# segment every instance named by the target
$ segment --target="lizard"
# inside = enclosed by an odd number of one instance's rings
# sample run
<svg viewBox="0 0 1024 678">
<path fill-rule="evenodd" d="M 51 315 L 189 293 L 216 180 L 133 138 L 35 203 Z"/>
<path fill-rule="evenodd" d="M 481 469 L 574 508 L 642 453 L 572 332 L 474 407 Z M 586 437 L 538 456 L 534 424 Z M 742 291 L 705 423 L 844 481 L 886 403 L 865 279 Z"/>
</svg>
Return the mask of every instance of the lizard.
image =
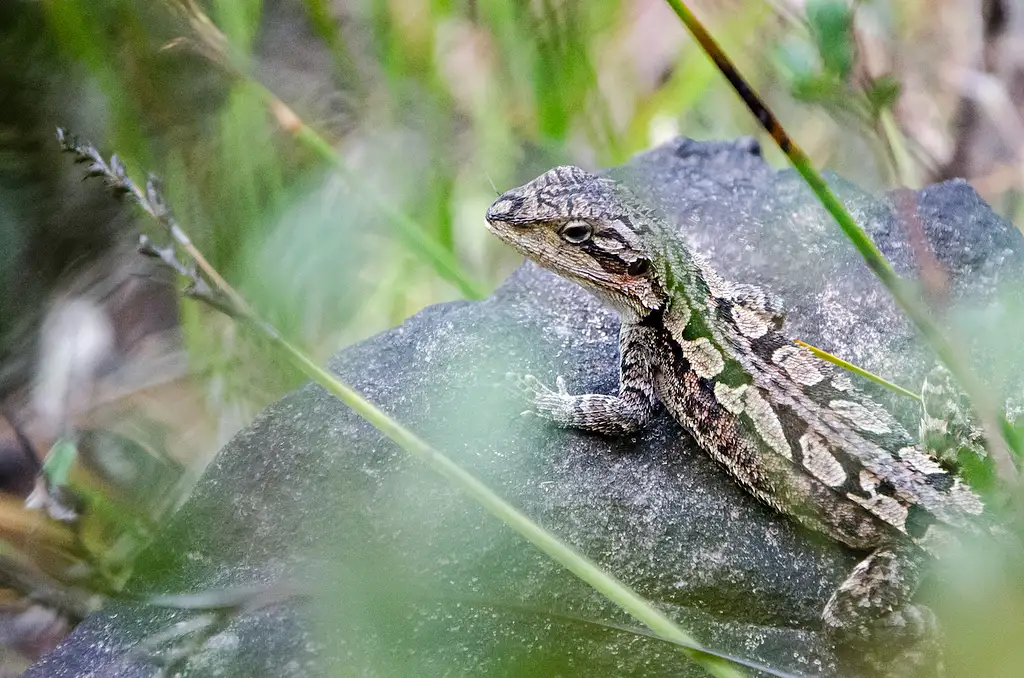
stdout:
<svg viewBox="0 0 1024 678">
<path fill-rule="evenodd" d="M 621 316 L 619 393 L 570 395 L 561 376 L 553 390 L 531 375 L 515 377 L 517 386 L 537 414 L 562 426 L 610 435 L 629 435 L 645 425 L 661 405 L 743 489 L 771 508 L 849 548 L 866 554 L 827 602 L 822 613 L 823 627 L 839 648 L 861 657 L 863 647 L 894 675 L 934 660 L 938 624 L 929 608 L 911 603 L 923 561 L 957 542 L 960 532 L 983 534 L 985 507 L 978 495 L 949 467 L 917 445 L 891 414 L 856 388 L 849 375 L 793 343 L 783 332 L 784 311 L 778 298 L 758 286 L 727 281 L 685 243 L 683 236 L 621 184 L 573 166 L 561 166 L 499 196 L 485 213 L 489 231 L 536 263 L 590 291 Z"/>
</svg>

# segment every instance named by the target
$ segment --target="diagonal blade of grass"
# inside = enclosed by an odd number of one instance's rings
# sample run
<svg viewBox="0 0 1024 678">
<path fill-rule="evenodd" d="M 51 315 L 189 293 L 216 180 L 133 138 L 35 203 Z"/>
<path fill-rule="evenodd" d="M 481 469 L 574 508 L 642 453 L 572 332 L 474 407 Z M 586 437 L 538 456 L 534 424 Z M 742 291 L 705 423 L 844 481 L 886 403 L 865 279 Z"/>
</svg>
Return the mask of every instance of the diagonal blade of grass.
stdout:
<svg viewBox="0 0 1024 678">
<path fill-rule="evenodd" d="M 1018 473 L 1010 451 L 1020 456 L 1016 436 L 1000 422 L 1006 419 L 993 397 L 960 357 L 963 353 L 946 338 L 911 288 L 895 271 L 816 170 L 804 152 L 791 138 L 774 115 L 699 21 L 681 0 L 665 0 L 726 78 L 763 127 L 771 136 L 812 190 L 825 209 L 832 215 L 846 236 L 862 256 L 869 268 L 882 283 L 928 344 L 950 371 L 975 408 L 985 433 L 1000 478 L 1009 488 L 1018 485 Z"/>
<path fill-rule="evenodd" d="M 193 0 L 165 0 L 171 11 L 186 21 L 199 41 L 202 53 L 232 76 L 250 88 L 264 104 L 282 129 L 331 166 L 352 190 L 352 194 L 370 202 L 380 213 L 410 251 L 430 265 L 437 274 L 456 286 L 465 297 L 473 299 L 483 298 L 486 294 L 485 288 L 465 271 L 452 252 L 407 214 L 382 198 L 377 192 L 368 187 L 349 169 L 331 144 L 309 126 L 286 104 L 252 75 L 247 58 L 240 53 L 211 19 L 199 7 Z"/>
<path fill-rule="evenodd" d="M 401 447 L 423 461 L 540 550 L 644 624 L 658 635 L 679 645 L 683 652 L 713 675 L 722 677 L 742 675 L 727 661 L 691 647 L 699 643 L 664 614 L 629 587 L 498 496 L 474 476 L 384 413 L 354 390 L 326 371 L 281 337 L 274 337 L 274 341 L 305 374 L 351 408 Z"/>
<path fill-rule="evenodd" d="M 427 262 L 437 273 L 456 286 L 467 298 L 479 299 L 487 295 L 483 286 L 468 275 L 457 261 L 451 251 L 430 235 L 408 215 L 381 198 L 377 192 L 363 185 L 345 164 L 335 149 L 321 136 L 298 117 L 288 106 L 262 85 L 254 81 L 249 81 L 250 87 L 259 94 L 281 127 L 301 143 L 331 165 L 351 189 L 353 194 L 369 201 L 387 220 L 409 249 Z"/>
<path fill-rule="evenodd" d="M 145 213 L 156 220 L 169 234 L 173 243 L 165 248 L 156 247 L 146 240 L 143 249 L 148 255 L 157 257 L 190 282 L 191 295 L 262 332 L 301 371 L 405 450 L 422 461 L 543 552 L 662 637 L 679 645 L 682 652 L 713 675 L 722 678 L 737 678 L 744 675 L 729 661 L 693 648 L 697 641 L 632 589 L 501 498 L 474 476 L 364 398 L 354 389 L 317 364 L 256 314 L 248 304 L 205 259 L 177 222 L 164 200 L 156 180 L 151 178 L 143 189 L 132 180 L 115 156 L 107 162 L 92 145 L 83 143 L 59 129 L 57 137 L 64 151 L 75 154 L 77 162 L 85 163 L 85 176 L 103 177 L 114 194 L 132 198 Z M 183 247 L 195 266 L 184 265 L 177 257 L 175 246 Z"/>
<path fill-rule="evenodd" d="M 920 401 L 921 399 L 920 395 L 916 394 L 873 373 L 854 364 L 844 360 L 810 344 L 794 339 L 794 343 L 809 350 L 813 354 L 819 358 L 836 365 L 851 372 L 866 378 L 880 385 L 901 395 Z"/>
<path fill-rule="evenodd" d="M 587 626 L 618 631 L 632 635 L 655 639 L 661 642 L 677 645 L 678 643 L 653 633 L 648 629 L 562 612 L 558 612 L 526 606 L 482 600 L 470 597 L 459 597 L 459 601 L 467 605 L 475 606 L 485 609 L 502 609 L 510 612 L 565 621 Z M 812 678 L 804 674 L 795 674 L 772 667 L 759 662 L 701 646 L 694 646 L 693 648 L 727 660 L 745 668 L 776 678 Z"/>
</svg>

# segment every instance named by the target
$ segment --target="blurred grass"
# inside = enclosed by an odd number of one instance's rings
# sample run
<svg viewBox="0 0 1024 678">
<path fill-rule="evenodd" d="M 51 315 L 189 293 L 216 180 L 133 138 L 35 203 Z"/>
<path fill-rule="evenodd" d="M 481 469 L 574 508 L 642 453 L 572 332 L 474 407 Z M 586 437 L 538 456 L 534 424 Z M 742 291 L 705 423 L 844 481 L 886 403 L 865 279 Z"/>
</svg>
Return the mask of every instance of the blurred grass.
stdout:
<svg viewBox="0 0 1024 678">
<path fill-rule="evenodd" d="M 240 288 L 274 325 L 320 361 L 344 345 L 391 326 L 427 304 L 472 295 L 498 284 L 517 263 L 480 225 L 493 190 L 519 183 L 556 163 L 569 161 L 593 167 L 618 163 L 674 133 L 713 139 L 758 133 L 756 123 L 742 112 L 695 44 L 683 38 L 668 8 L 659 2 L 588 3 L 547 0 L 536 3 L 365 0 L 351 3 L 215 0 L 203 6 L 184 0 L 143 4 L 122 0 L 47 0 L 41 4 L 52 40 L 87 72 L 102 101 L 101 147 L 116 148 L 131 172 L 150 168 L 165 179 L 166 193 L 213 264 Z M 738 1 L 709 6 L 707 18 L 726 51 L 784 116 L 797 110 L 810 121 L 812 160 L 835 160 L 831 148 L 849 146 L 857 136 L 876 156 L 833 167 L 863 185 L 886 185 L 892 178 L 886 143 L 874 123 L 893 94 L 888 82 L 879 85 L 887 94 L 849 82 L 854 50 L 846 17 L 834 2 L 818 0 L 803 19 L 764 3 Z M 276 364 L 264 347 L 198 307 L 184 306 L 181 324 L 197 384 L 220 436 L 209 443 L 211 450 L 300 378 L 289 366 Z M 861 127 L 830 123 L 832 115 L 846 111 Z"/>
<path fill-rule="evenodd" d="M 668 9 L 658 2 L 592 3 L 546 1 L 535 3 L 364 0 L 348 3 L 307 0 L 293 4 L 215 0 L 204 10 L 224 40 L 213 46 L 181 17 L 190 2 L 133 3 L 126 0 L 48 0 L 42 3 L 50 33 L 63 51 L 86 68 L 103 101 L 105 135 L 95 142 L 118 150 L 130 169 L 152 168 L 165 179 L 169 196 L 184 217 L 203 228 L 195 237 L 217 267 L 239 283 L 276 324 L 319 356 L 394 324 L 423 306 L 495 286 L 515 264 L 511 254 L 487 237 L 478 221 L 490 193 L 488 176 L 500 190 L 558 162 L 571 161 L 594 167 L 618 163 L 675 132 L 706 139 L 756 133 L 756 125 L 735 108 L 707 61 L 672 26 Z M 897 92 L 887 80 L 862 89 L 847 87 L 854 56 L 844 17 L 831 2 L 812 2 L 806 19 L 766 3 L 737 1 L 709 5 L 707 16 L 724 47 L 787 119 L 803 100 L 813 160 L 833 160 L 836 146 L 873 145 L 875 157 L 831 164 L 837 171 L 866 186 L 889 185 L 892 179 L 891 157 L 906 155 L 898 140 L 887 143 L 880 112 Z M 361 185 L 335 177 L 325 158 L 284 131 L 254 84 L 275 94 L 330 146 Z M 255 390 L 242 377 L 223 394 L 230 402 L 263 393 L 253 410 L 296 381 L 286 370 Z M 440 255 L 432 256 L 393 228 L 382 204 L 413 225 Z M 319 280 L 319 288 L 273 293 L 287 279 Z M 863 121 L 860 130 L 826 122 L 844 114 Z M 337 256 L 301 260 L 320 243 Z M 289 57 L 281 32 L 291 35 L 299 57 Z M 307 207 L 312 195 L 320 199 L 321 215 Z M 268 240 L 276 249 L 270 261 L 265 257 Z M 188 332 L 191 347 L 205 341 Z"/>
<path fill-rule="evenodd" d="M 194 237 L 220 271 L 237 282 L 276 325 L 319 357 L 397 322 L 424 305 L 465 295 L 473 287 L 451 287 L 437 261 L 451 260 L 455 277 L 495 286 L 514 264 L 510 254 L 486 236 L 478 221 L 491 191 L 488 180 L 507 187 L 551 164 L 570 160 L 594 166 L 619 162 L 650 145 L 654 124 L 707 116 L 706 136 L 729 136 L 741 132 L 709 112 L 718 103 L 708 93 L 709 73 L 701 61 L 686 57 L 663 85 L 620 92 L 599 87 L 602 47 L 615 44 L 636 8 L 612 3 L 478 3 L 470 7 L 445 2 L 395 3 L 373 1 L 348 5 L 340 23 L 334 6 L 312 0 L 303 3 L 304 16 L 269 17 L 264 3 L 215 0 L 206 12 L 223 43 L 180 19 L 200 8 L 184 1 L 140 5 L 122 0 L 45 2 L 48 24 L 60 46 L 87 67 L 103 97 L 108 122 L 103 147 L 117 148 L 131 171 L 150 167 L 164 178 L 170 198 L 182 215 L 202 228 Z M 213 347 L 186 317 L 186 341 L 225 412 L 246 411 L 232 429 L 298 379 L 288 368 L 271 366 L 271 373 L 237 368 L 267 362 L 267 354 L 231 333 Z M 291 30 L 322 42 L 331 57 L 320 64 L 332 72 L 280 73 L 265 63 L 282 58 L 260 27 L 274 21 L 295 22 Z M 339 178 L 309 144 L 296 143 L 282 128 L 253 84 L 281 97 L 319 137 L 334 146 L 346 169 Z M 441 256 L 424 258 L 425 246 L 403 247 L 402 233 L 389 227 L 389 209 L 420 230 Z M 725 36 L 743 36 L 763 25 L 769 14 L 763 10 L 737 13 L 722 26 Z M 190 94 L 190 79 L 215 81 L 216 104 L 201 102 L 211 116 L 196 119 Z M 176 73 L 173 65 L 191 50 L 208 57 L 204 74 L 195 65 Z M 292 77 L 309 80 L 306 99 L 287 98 L 296 91 Z M 340 91 L 317 89 L 316 80 L 339 84 Z M 345 173 L 360 178 L 355 192 Z"/>
<path fill-rule="evenodd" d="M 117 151 L 133 173 L 150 168 L 164 178 L 168 197 L 211 262 L 284 334 L 321 362 L 341 347 L 394 325 L 428 304 L 477 295 L 501 283 L 519 261 L 482 228 L 482 214 L 493 196 L 491 179 L 500 191 L 563 161 L 595 167 L 617 164 L 673 134 L 714 139 L 759 131 L 660 0 L 613 3 L 393 0 L 272 2 L 225 0 L 140 3 L 123 0 L 42 0 L 47 38 L 87 74 L 89 93 L 99 100 L 96 144 Z M 891 107 L 902 83 L 854 77 L 855 50 L 834 2 L 813 2 L 806 17 L 782 3 L 724 0 L 701 7 L 703 17 L 730 56 L 800 138 L 816 166 L 826 165 L 865 187 L 885 187 L 927 176 L 920 152 L 893 120 Z M 276 362 L 269 348 L 198 305 L 185 304 L 180 317 L 194 385 L 215 432 L 197 466 L 265 405 L 301 380 L 290 366 Z M 879 2 L 865 9 L 887 16 L 895 41 L 912 34 L 919 7 Z M 765 156 L 781 165 L 781 155 L 766 146 Z M 289 108 L 274 107 L 270 94 Z"/>
</svg>

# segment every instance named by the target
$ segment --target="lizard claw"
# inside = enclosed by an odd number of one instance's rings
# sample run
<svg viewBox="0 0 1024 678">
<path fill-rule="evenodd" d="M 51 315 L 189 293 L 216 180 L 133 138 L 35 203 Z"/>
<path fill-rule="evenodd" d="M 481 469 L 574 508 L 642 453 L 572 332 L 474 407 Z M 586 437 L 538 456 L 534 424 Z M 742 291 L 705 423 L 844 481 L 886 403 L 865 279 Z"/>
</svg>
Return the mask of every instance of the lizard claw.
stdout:
<svg viewBox="0 0 1024 678">
<path fill-rule="evenodd" d="M 521 375 L 513 373 L 506 374 L 511 389 L 515 396 L 529 404 L 530 409 L 521 413 L 521 416 L 536 416 L 547 419 L 557 418 L 556 414 L 566 407 L 565 402 L 573 397 L 568 392 L 564 378 L 559 375 L 556 379 L 555 389 L 550 388 L 535 377 L 529 374 Z"/>
<path fill-rule="evenodd" d="M 531 374 L 522 375 L 514 373 L 508 373 L 506 376 L 513 391 L 522 398 L 532 403 L 540 396 L 548 395 L 556 393 Z M 564 388 L 564 382 L 559 376 L 557 384 L 560 393 L 565 393 Z"/>
<path fill-rule="evenodd" d="M 514 397 L 521 401 L 528 403 L 532 405 L 538 393 L 542 391 L 543 386 L 536 378 L 531 375 L 524 375 L 510 372 L 506 374 L 506 387 Z"/>
</svg>

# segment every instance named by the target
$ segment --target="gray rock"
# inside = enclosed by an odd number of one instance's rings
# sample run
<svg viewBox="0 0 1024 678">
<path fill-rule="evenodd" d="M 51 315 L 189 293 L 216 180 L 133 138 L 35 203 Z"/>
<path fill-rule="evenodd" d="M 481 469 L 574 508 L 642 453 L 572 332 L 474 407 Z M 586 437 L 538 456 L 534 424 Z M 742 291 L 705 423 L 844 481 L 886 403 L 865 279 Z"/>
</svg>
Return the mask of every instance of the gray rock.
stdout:
<svg viewBox="0 0 1024 678">
<path fill-rule="evenodd" d="M 182 664 L 188 675 L 704 675 L 671 645 L 647 636 L 635 622 L 393 444 L 318 387 L 308 385 L 274 404 L 224 448 L 196 491 L 138 565 L 132 593 L 181 593 L 286 581 L 307 584 L 316 595 L 236 615 Z M 834 658 L 819 633 L 819 614 L 828 596 L 859 558 L 780 518 L 748 497 L 664 414 L 633 439 L 615 440 L 555 429 L 534 418 L 516 416 L 521 408 L 502 387 L 506 371 L 529 372 L 551 383 L 559 373 L 575 391 L 612 391 L 616 384 L 616 318 L 577 288 L 527 263 L 488 299 L 431 306 L 394 329 L 339 353 L 330 364 L 340 376 L 518 507 L 670 613 L 708 646 L 792 674 L 835 674 Z M 615 172 L 684 228 L 692 243 L 730 278 L 769 285 L 789 303 L 788 332 L 915 389 L 931 360 L 886 294 L 795 173 L 768 168 L 754 142 L 708 143 L 679 140 L 642 155 Z M 920 223 L 940 262 L 949 270 L 951 299 L 992 300 L 999 282 L 1021 278 L 1024 254 L 1019 233 L 991 212 L 963 182 L 951 182 L 916 193 Z M 61 647 L 29 671 L 28 676 L 79 676 L 92 669 L 110 677 L 152 675 L 153 667 L 133 646 L 189 614 L 123 603 L 88 618 Z M 912 241 L 888 200 L 877 200 L 835 178 L 841 196 L 900 272 L 912 274 L 916 267 Z M 916 426 L 915 406 L 882 394 L 909 426 Z"/>
</svg>

